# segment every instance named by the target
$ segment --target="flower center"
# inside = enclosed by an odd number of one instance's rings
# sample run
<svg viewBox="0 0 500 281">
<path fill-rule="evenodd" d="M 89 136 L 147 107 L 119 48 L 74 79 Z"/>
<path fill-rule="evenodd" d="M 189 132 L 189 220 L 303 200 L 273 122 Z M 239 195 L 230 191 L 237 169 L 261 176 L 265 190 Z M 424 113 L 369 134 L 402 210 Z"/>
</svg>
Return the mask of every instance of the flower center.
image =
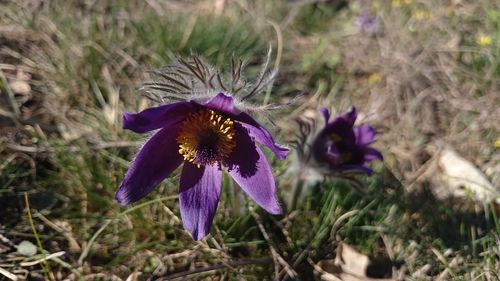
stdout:
<svg viewBox="0 0 500 281">
<path fill-rule="evenodd" d="M 328 151 L 330 158 L 331 159 L 339 164 L 344 164 L 350 162 L 353 158 L 353 156 L 349 149 L 351 149 L 341 136 L 335 133 L 332 133 L 328 135 L 329 139 L 331 142 L 330 146 L 328 147 Z"/>
<path fill-rule="evenodd" d="M 233 126 L 233 122 L 230 118 L 226 118 L 212 110 L 203 110 L 201 111 L 188 113 L 187 118 L 182 122 L 180 131 L 176 139 L 179 146 L 179 153 L 183 156 L 184 160 L 199 165 L 213 164 L 220 161 L 224 158 L 228 157 L 236 145 L 233 138 L 235 134 Z"/>
<path fill-rule="evenodd" d="M 330 140 L 334 141 L 332 142 L 336 144 L 341 142 L 342 141 L 342 137 L 340 135 L 333 133 L 332 132 L 329 136 Z"/>
</svg>

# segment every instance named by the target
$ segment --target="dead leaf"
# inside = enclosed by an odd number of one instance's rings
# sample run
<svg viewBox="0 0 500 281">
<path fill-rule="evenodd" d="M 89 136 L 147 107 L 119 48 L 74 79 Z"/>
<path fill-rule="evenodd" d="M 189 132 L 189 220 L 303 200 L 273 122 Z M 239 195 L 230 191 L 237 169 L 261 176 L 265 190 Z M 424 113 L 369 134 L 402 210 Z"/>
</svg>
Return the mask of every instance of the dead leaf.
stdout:
<svg viewBox="0 0 500 281">
<path fill-rule="evenodd" d="M 10 81 L 9 85 L 12 91 L 16 94 L 23 95 L 27 95 L 31 92 L 31 88 L 28 82 L 21 80 L 16 80 L 11 82 Z"/>
<path fill-rule="evenodd" d="M 436 191 L 438 197 L 472 197 L 472 199 L 478 202 L 486 203 L 495 202 L 500 205 L 500 190 L 492 185 L 484 174 L 470 162 L 462 157 L 454 150 L 450 147 L 444 147 L 440 153 L 438 164 L 440 169 L 438 172 L 437 179 L 443 184 L 436 185 L 440 187 Z"/>
<path fill-rule="evenodd" d="M 358 252 L 352 247 L 346 244 L 342 243 L 337 249 L 337 255 L 335 260 L 337 264 L 341 264 L 344 272 L 359 276 L 365 276 L 366 271 L 370 262 L 369 258 L 365 255 Z"/>
<path fill-rule="evenodd" d="M 370 260 L 368 256 L 364 255 L 357 251 L 352 247 L 342 242 L 337 248 L 337 253 L 335 259 L 322 260 L 313 266 L 315 273 L 320 276 L 320 280 L 329 281 L 391 281 L 396 279 L 388 278 L 373 278 L 367 275 L 370 266 L 375 265 Z"/>
</svg>

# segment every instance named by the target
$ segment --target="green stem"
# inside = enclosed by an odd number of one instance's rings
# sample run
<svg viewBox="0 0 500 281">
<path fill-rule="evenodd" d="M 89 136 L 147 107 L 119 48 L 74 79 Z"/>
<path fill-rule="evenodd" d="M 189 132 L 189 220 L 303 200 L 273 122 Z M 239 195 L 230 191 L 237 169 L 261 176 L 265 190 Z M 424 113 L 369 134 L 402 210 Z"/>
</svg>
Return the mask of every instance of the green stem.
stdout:
<svg viewBox="0 0 500 281">
<path fill-rule="evenodd" d="M 28 219 L 34 235 L 38 246 L 42 254 L 42 255 L 44 259 L 46 255 L 46 251 L 43 249 L 42 244 L 40 239 L 33 221 L 29 202 L 28 194 L 29 193 L 25 192 L 25 203 L 27 211 Z M 50 273 L 51 271 L 48 263 L 46 260 L 42 262 L 42 267 L 46 276 L 47 279 L 52 280 L 53 280 L 51 275 Z"/>
</svg>

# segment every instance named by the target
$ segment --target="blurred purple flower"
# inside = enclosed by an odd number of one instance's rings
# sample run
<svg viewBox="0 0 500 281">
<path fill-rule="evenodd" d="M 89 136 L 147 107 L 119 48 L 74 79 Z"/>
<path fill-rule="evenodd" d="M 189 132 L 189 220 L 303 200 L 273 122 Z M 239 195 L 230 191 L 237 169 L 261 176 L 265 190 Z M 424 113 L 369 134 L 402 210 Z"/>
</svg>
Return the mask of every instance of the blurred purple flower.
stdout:
<svg viewBox="0 0 500 281">
<path fill-rule="evenodd" d="M 368 146 L 375 141 L 376 131 L 370 126 L 363 124 L 357 127 L 353 127 L 357 116 L 357 112 L 354 106 L 350 111 L 339 116 L 330 122 L 330 112 L 326 109 L 321 110 L 325 120 L 325 126 L 317 135 L 312 145 L 312 151 L 315 161 L 319 164 L 326 165 L 326 169 L 334 171 L 359 170 L 371 176 L 372 170 L 364 165 L 374 160 L 382 160 L 381 152 Z"/>
<path fill-rule="evenodd" d="M 362 30 L 367 33 L 371 35 L 373 35 L 378 32 L 379 28 L 379 24 L 378 20 L 376 16 L 372 14 L 369 4 L 364 1 L 359 1 L 362 7 L 360 12 L 357 17 L 356 21 L 356 25 Z"/>
<path fill-rule="evenodd" d="M 163 70 L 152 72 L 162 79 L 151 83 L 145 83 L 143 89 L 154 98 L 178 100 L 171 103 L 147 109 L 139 113 L 123 113 L 123 127 L 139 134 L 157 130 L 155 134 L 146 142 L 132 162 L 115 196 L 119 204 L 126 205 L 138 201 L 147 195 L 164 179 L 170 176 L 173 171 L 183 163 L 183 167 L 180 177 L 179 199 L 181 216 L 184 226 L 196 240 L 200 240 L 209 233 L 220 197 L 223 168 L 253 200 L 271 214 L 281 214 L 281 208 L 277 198 L 275 182 L 272 174 L 271 167 L 256 142 L 268 147 L 282 161 L 287 155 L 289 150 L 276 144 L 268 130 L 241 109 L 245 109 L 244 100 L 259 90 L 266 80 L 264 74 L 259 78 L 259 83 L 249 90 L 239 85 L 242 63 L 235 64 L 232 73 L 238 77 L 231 79 L 230 88 L 225 85 L 217 72 L 197 58 L 190 61 L 180 60 Z M 240 92 L 246 93 L 243 97 L 234 95 Z M 215 76 L 219 76 L 216 83 L 212 80 Z"/>
</svg>

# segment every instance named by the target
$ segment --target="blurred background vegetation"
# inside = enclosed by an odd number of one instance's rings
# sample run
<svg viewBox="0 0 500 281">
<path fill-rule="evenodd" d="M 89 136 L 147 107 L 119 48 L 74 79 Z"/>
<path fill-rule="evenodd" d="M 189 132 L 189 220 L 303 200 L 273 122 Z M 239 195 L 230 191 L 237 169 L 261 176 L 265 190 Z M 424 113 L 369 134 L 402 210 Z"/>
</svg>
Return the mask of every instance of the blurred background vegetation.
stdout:
<svg viewBox="0 0 500 281">
<path fill-rule="evenodd" d="M 500 5 L 497 1 L 442 0 L 303 1 L 299 0 L 107 1 L 86 1 L 2 0 L 0 10 L 0 280 L 307 280 L 499 280 L 500 264 L 500 193 Z M 228 69 L 232 56 L 247 60 L 247 79 L 256 77 L 270 45 L 273 49 L 272 64 L 280 69 L 269 95 L 272 102 L 285 103 L 302 93 L 299 102 L 275 113 L 273 130 L 284 144 L 292 141 L 297 128 L 290 120 L 303 116 L 317 118 L 317 108 L 326 105 L 338 113 L 355 104 L 362 113 L 360 119 L 376 127 L 379 134 L 376 146 L 385 155 L 384 163 L 375 164 L 376 175 L 360 179 L 366 187 L 366 194 L 356 193 L 346 182 L 330 179 L 313 185 L 296 210 L 287 210 L 283 216 L 270 216 L 236 194 L 229 179 L 225 179 L 222 199 L 209 237 L 197 243 L 182 229 L 176 196 L 178 175 L 165 181 L 146 200 L 123 209 L 114 200 L 114 192 L 145 137 L 121 129 L 121 113 L 138 111 L 153 105 L 136 90 L 147 77 L 146 71 L 169 63 L 175 55 L 199 54 L 216 67 Z M 293 155 L 283 162 L 272 160 L 280 196 L 286 198 L 294 179 L 287 169 L 295 162 Z M 351 262 L 343 245 L 353 246 L 360 257 L 370 258 L 369 266 L 360 270 L 356 278 L 345 274 Z M 358 21 L 364 8 L 376 20 L 376 30 L 369 30 Z M 449 181 L 455 167 L 466 167 L 466 184 Z M 264 102 L 265 94 L 257 97 L 257 102 Z"/>
</svg>

